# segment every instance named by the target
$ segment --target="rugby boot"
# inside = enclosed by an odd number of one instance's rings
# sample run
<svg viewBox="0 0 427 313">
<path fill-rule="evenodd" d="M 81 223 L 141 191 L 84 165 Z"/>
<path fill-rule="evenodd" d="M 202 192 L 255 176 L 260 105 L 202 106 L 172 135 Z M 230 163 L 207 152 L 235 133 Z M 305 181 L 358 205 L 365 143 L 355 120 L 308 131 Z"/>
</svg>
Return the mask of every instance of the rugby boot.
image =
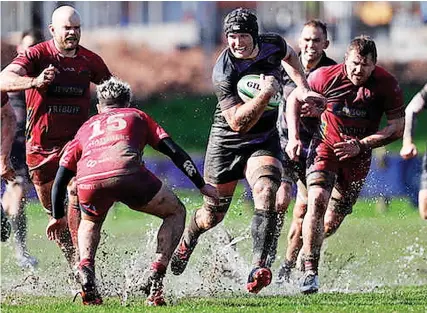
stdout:
<svg viewBox="0 0 427 313">
<path fill-rule="evenodd" d="M 184 240 L 182 239 L 180 243 L 171 258 L 170 265 L 171 263 L 171 270 L 174 275 L 179 275 L 183 273 L 189 261 L 191 255 L 194 250 L 195 246 L 195 245 L 192 247 L 188 247 Z"/>
<path fill-rule="evenodd" d="M 17 265 L 23 269 L 34 269 L 37 267 L 38 263 L 38 261 L 35 257 L 30 255 L 29 253 L 25 251 L 25 252 L 17 256 Z"/>
<path fill-rule="evenodd" d="M 149 306 L 162 306 L 166 305 L 166 302 L 163 295 L 163 282 L 164 274 L 159 273 L 157 272 L 153 272 L 153 274 L 149 277 L 148 281 L 150 286 L 149 285 L 148 293 L 147 292 L 148 297 L 145 303 Z"/>
<path fill-rule="evenodd" d="M 301 278 L 300 283 L 300 289 L 301 293 L 306 294 L 308 294 L 317 293 L 319 288 L 319 279 L 318 275 L 315 271 L 311 270 L 307 270 Z"/>
<path fill-rule="evenodd" d="M 270 268 L 256 267 L 251 271 L 249 275 L 248 280 L 246 287 L 248 291 L 248 292 L 258 294 L 261 290 L 261 289 L 267 286 L 271 283 L 272 274 Z"/>
<path fill-rule="evenodd" d="M 103 302 L 101 297 L 96 287 L 95 280 L 95 273 L 93 267 L 87 266 L 79 266 L 79 279 L 82 286 L 82 290 L 81 294 L 82 300 L 84 305 L 101 305 Z"/>
</svg>

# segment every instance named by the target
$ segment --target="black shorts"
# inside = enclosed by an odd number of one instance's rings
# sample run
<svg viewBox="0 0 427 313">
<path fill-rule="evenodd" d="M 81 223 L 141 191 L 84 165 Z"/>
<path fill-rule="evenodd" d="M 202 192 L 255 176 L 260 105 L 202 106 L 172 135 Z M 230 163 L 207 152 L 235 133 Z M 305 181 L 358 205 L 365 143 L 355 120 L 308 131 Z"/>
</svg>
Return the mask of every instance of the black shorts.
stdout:
<svg viewBox="0 0 427 313">
<path fill-rule="evenodd" d="M 422 164 L 422 170 L 420 180 L 420 190 L 427 189 L 427 151 L 426 151 L 423 157 Z"/>
<path fill-rule="evenodd" d="M 295 184 L 300 180 L 306 186 L 306 164 L 308 149 L 309 144 L 303 143 L 303 149 L 302 154 L 297 161 L 291 160 L 285 151 L 288 142 L 287 135 L 288 134 L 280 136 L 280 142 L 281 148 L 283 152 L 283 160 L 282 164 L 283 168 L 282 177 L 282 182 L 295 183 Z"/>
<path fill-rule="evenodd" d="M 282 162 L 283 158 L 279 142 L 279 138 L 277 133 L 275 133 L 270 136 L 268 140 L 262 143 L 244 147 L 233 148 L 229 147 L 224 147 L 218 144 L 219 138 L 211 137 L 209 141 L 206 153 L 204 167 L 204 176 L 209 183 L 219 184 L 223 184 L 238 180 L 245 178 L 244 172 L 246 167 L 247 162 L 250 157 L 263 156 L 271 156 Z"/>
</svg>

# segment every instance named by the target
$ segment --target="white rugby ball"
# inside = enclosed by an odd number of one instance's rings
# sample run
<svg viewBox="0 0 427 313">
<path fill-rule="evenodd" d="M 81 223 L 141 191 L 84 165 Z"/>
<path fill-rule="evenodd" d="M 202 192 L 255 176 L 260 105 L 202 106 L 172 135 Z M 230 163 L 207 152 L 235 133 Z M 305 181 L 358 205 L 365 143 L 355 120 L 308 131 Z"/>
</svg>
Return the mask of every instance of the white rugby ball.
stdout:
<svg viewBox="0 0 427 313">
<path fill-rule="evenodd" d="M 261 89 L 260 86 L 260 76 L 258 75 L 252 74 L 244 76 L 238 81 L 237 86 L 237 91 L 239 96 L 245 103 L 257 96 Z M 275 95 L 271 97 L 267 106 L 265 110 L 271 110 L 277 108 L 280 104 L 282 100 L 282 94 L 279 90 Z"/>
</svg>

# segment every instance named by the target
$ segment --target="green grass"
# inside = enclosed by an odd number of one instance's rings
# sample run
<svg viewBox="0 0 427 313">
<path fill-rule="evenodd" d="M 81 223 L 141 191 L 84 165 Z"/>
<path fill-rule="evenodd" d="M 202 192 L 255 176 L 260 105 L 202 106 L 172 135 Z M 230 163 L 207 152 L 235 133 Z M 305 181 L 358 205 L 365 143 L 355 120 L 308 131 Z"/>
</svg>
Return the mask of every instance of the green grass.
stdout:
<svg viewBox="0 0 427 313">
<path fill-rule="evenodd" d="M 280 288 L 273 284 L 256 296 L 247 294 L 244 289 L 246 276 L 250 268 L 251 244 L 249 227 L 252 213 L 252 204 L 246 201 L 239 188 L 229 213 L 223 224 L 202 237 L 186 272 L 181 276 L 166 275 L 165 292 L 169 306 L 165 308 L 148 308 L 144 306 L 144 298 L 137 291 L 131 292 L 124 307 L 120 301 L 126 277 L 139 277 L 154 255 L 155 232 L 160 224 L 158 219 L 132 211 L 119 204 L 111 210 L 104 227 L 102 241 L 97 257 L 97 274 L 100 279 L 105 305 L 98 307 L 83 307 L 79 298 L 73 304 L 67 281 L 66 265 L 57 247 L 45 238 L 44 230 L 48 220 L 37 203 L 28 206 L 29 224 L 29 249 L 40 261 L 39 269 L 33 274 L 21 270 L 15 265 L 12 243 L 1 244 L 1 270 L 2 312 L 308 312 L 371 312 L 375 313 L 392 312 L 427 312 L 427 223 L 419 218 L 417 211 L 404 200 L 394 199 L 386 213 L 378 212 L 373 201 L 361 200 L 356 204 L 353 214 L 346 219 L 337 234 L 325 241 L 320 269 L 321 290 L 319 294 L 311 296 L 300 296 L 295 285 L 286 285 Z M 202 202 L 200 196 L 189 191 L 177 191 L 188 210 L 187 219 Z M 216 260 L 225 260 L 220 251 L 232 252 L 227 264 L 235 270 L 235 279 L 224 277 L 218 269 Z M 226 228 L 233 238 L 241 239 L 236 246 L 237 250 L 225 250 L 220 238 Z M 283 255 L 289 223 L 288 216 L 279 245 L 279 257 Z M 272 274 L 276 274 L 281 258 L 274 265 Z"/>
</svg>

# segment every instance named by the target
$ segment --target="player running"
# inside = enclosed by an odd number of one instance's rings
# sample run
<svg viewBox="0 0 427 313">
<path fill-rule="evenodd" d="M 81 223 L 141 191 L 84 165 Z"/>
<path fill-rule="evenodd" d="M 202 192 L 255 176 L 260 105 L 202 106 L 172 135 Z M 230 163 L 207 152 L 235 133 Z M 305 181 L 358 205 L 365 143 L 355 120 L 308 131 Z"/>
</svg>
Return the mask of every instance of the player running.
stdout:
<svg viewBox="0 0 427 313">
<path fill-rule="evenodd" d="M 318 123 L 318 118 L 325 107 L 323 106 L 311 107 L 312 112 L 305 112 L 300 128 L 300 133 L 304 146 L 303 153 L 298 162 L 291 161 L 285 153 L 284 158 L 282 180 L 280 187 L 277 193 L 276 205 L 278 213 L 278 222 L 273 244 L 267 262 L 272 264 L 276 257 L 278 240 L 283 225 L 285 214 L 286 213 L 292 197 L 292 184 L 296 184 L 298 188 L 297 191 L 296 203 L 293 209 L 293 219 L 289 230 L 288 239 L 288 243 L 285 260 L 279 271 L 279 282 L 283 280 L 288 280 L 292 268 L 295 267 L 295 262 L 302 244 L 301 236 L 302 218 L 305 213 L 306 208 L 307 192 L 305 184 L 305 158 L 312 135 Z M 319 20 L 309 20 L 304 25 L 299 38 L 299 47 L 301 51 L 299 56 L 306 78 L 319 67 L 333 65 L 337 63 L 328 57 L 325 52 L 329 45 L 329 43 L 326 24 Z M 282 151 L 285 151 L 288 139 L 286 119 L 285 115 L 286 101 L 283 101 L 279 108 L 279 113 L 277 125 Z M 296 88 L 295 83 L 286 75 L 284 83 L 284 99 Z"/>
<path fill-rule="evenodd" d="M 15 112 L 17 123 L 17 131 L 12 145 L 11 156 L 12 165 L 16 173 L 16 177 L 11 181 L 7 183 L 2 199 L 2 204 L 11 222 L 12 230 L 14 234 L 15 252 L 17 260 L 17 264 L 22 268 L 34 268 L 38 263 L 37 259 L 28 253 L 27 246 L 27 221 L 25 211 L 25 205 L 26 201 L 25 196 L 30 186 L 28 169 L 25 159 L 25 136 L 26 110 L 25 91 L 9 93 L 10 102 Z M 23 32 L 20 43 L 17 47 L 18 54 L 22 54 L 30 47 L 43 41 L 43 37 L 40 30 L 36 29 L 32 29 L 27 31 Z"/>
<path fill-rule="evenodd" d="M 26 91 L 27 117 L 26 140 L 26 160 L 29 170 L 30 177 L 35 187 L 39 200 L 51 219 L 51 191 L 54 179 L 59 166 L 60 153 L 65 144 L 72 139 L 79 128 L 89 118 L 90 102 L 90 82 L 98 84 L 111 76 L 107 67 L 99 56 L 83 47 L 79 43 L 81 33 L 79 13 L 70 6 L 61 6 L 54 11 L 49 29 L 53 39 L 33 46 L 17 56 L 1 73 L 2 91 Z M 74 245 L 77 245 L 77 230 L 80 214 L 74 188 L 70 186 L 68 200 L 69 229 L 65 230 L 58 243 L 66 258 L 70 267 L 74 266 L 78 260 Z"/>
<path fill-rule="evenodd" d="M 165 305 L 163 294 L 163 279 L 171 256 L 178 243 L 183 231 L 185 222 L 185 207 L 169 188 L 165 185 L 142 164 L 140 159 L 144 148 L 147 144 L 170 157 L 177 167 L 183 171 L 203 194 L 217 202 L 218 198 L 216 189 L 205 183 L 192 160 L 151 117 L 138 109 L 130 108 L 131 91 L 129 85 L 113 77 L 97 87 L 98 109 L 99 114 L 87 121 L 79 130 L 74 139 L 66 146 L 54 184 L 52 193 L 53 205 L 53 218 L 49 223 L 46 232 L 50 240 L 57 239 L 61 231 L 66 228 L 67 220 L 65 216 L 63 203 L 65 198 L 66 187 L 72 177 L 76 174 L 78 195 L 83 217 L 78 232 L 80 254 L 79 275 L 82 286 L 83 304 L 101 304 L 102 300 L 95 286 L 95 255 L 100 239 L 100 231 L 109 209 L 115 202 L 120 201 L 134 210 L 151 214 L 163 219 L 157 238 L 156 260 L 151 264 L 151 274 L 143 288 L 148 295 L 147 303 L 151 305 Z"/>
<path fill-rule="evenodd" d="M 222 221 L 229 208 L 238 180 L 246 178 L 251 186 L 255 207 L 251 230 L 253 239 L 253 268 L 249 274 L 246 289 L 252 293 L 257 293 L 271 282 L 271 272 L 265 261 L 271 245 L 277 217 L 275 209 L 276 193 L 280 184 L 282 165 L 278 134 L 275 125 L 277 118 L 277 108 L 267 109 L 268 100 L 281 89 L 283 70 L 282 64 L 296 84 L 304 87 L 307 92 L 301 98 L 312 96 L 316 99 L 321 99 L 318 95 L 308 93 L 308 86 L 296 53 L 279 34 L 258 34 L 257 15 L 246 9 L 239 8 L 229 13 L 224 20 L 224 31 L 229 45 L 220 55 L 214 67 L 212 77 L 214 88 L 218 100 L 206 153 L 204 173 L 206 181 L 217 187 L 220 195 L 219 204 L 205 196 L 203 207 L 196 211 L 184 233 L 179 245 L 171 260 L 171 271 L 178 276 L 183 272 L 197 244 L 199 236 Z M 241 77 L 250 74 L 262 74 L 260 84 L 261 90 L 257 96 L 245 103 L 238 96 L 236 86 Z"/>
<path fill-rule="evenodd" d="M 416 115 L 420 113 L 422 110 L 427 108 L 427 84 L 425 84 L 423 88 L 414 96 L 406 108 L 405 113 L 405 128 L 403 138 L 403 144 L 400 153 L 403 159 L 410 159 L 417 156 L 418 152 L 416 147 L 413 142 L 413 138 L 415 127 Z M 427 220 L 427 149 L 423 157 L 419 196 L 419 212 L 422 219 Z"/>
<path fill-rule="evenodd" d="M 16 117 L 12 108 L 9 101 L 9 98 L 6 92 L 1 91 L 1 140 L 0 163 L 0 170 L 1 178 L 7 181 L 12 181 L 15 177 L 15 172 L 12 166 L 10 159 L 10 154 L 14 137 L 16 130 Z M 3 209 L 3 207 L 1 204 L 1 241 L 4 242 L 8 240 L 10 236 L 11 230 L 11 225 Z"/>
<path fill-rule="evenodd" d="M 307 159 L 308 204 L 302 227 L 304 262 L 305 271 L 301 281 L 300 289 L 302 293 L 313 293 L 319 290 L 318 267 L 321 248 L 325 232 L 334 232 L 340 226 L 346 215 L 350 214 L 362 188 L 370 166 L 372 149 L 389 143 L 396 140 L 402 136 L 404 127 L 404 109 L 401 90 L 395 78 L 384 69 L 376 65 L 377 53 L 375 42 L 366 35 L 354 38 L 347 49 L 344 63 L 319 69 L 310 75 L 309 84 L 313 90 L 322 94 L 328 99 L 326 110 L 321 114 L 321 125 L 312 139 Z M 291 93 L 288 99 L 286 115 L 288 126 L 289 141 L 286 150 L 291 160 L 298 160 L 303 147 L 299 133 L 301 101 L 297 100 L 298 88 Z M 383 113 L 387 117 L 387 126 L 378 131 Z"/>
</svg>

